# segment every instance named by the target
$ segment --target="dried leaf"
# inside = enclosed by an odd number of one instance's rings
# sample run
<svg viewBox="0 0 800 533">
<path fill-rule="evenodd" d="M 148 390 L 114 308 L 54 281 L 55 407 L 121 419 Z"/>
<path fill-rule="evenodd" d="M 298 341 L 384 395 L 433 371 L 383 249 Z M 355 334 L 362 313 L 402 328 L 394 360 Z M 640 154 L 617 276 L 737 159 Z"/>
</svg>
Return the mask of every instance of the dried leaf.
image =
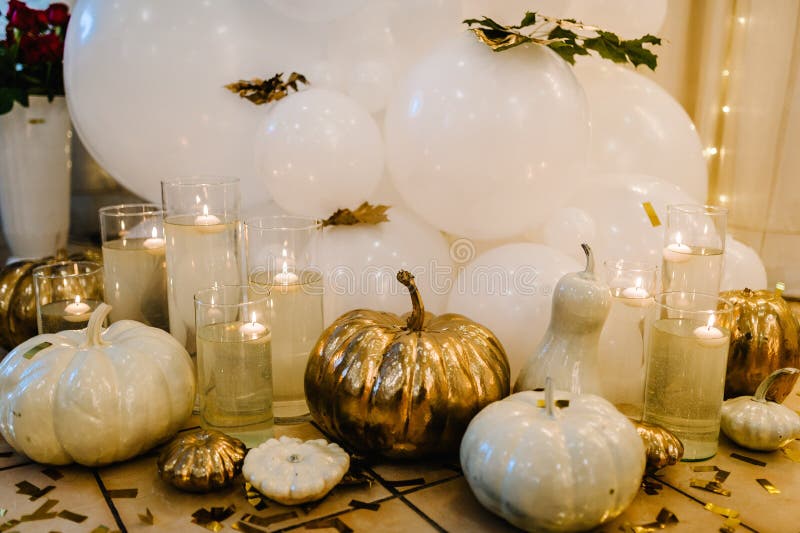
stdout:
<svg viewBox="0 0 800 533">
<path fill-rule="evenodd" d="M 290 89 L 296 92 L 299 90 L 298 83 L 310 85 L 304 75 L 292 72 L 286 82 L 282 81 L 283 73 L 279 73 L 267 80 L 255 79 L 249 81 L 243 80 L 226 85 L 225 88 L 233 92 L 257 105 L 264 104 L 279 100 L 288 95 Z"/>
<path fill-rule="evenodd" d="M 354 210 L 346 209 L 338 209 L 336 212 L 323 222 L 323 227 L 328 226 L 334 226 L 364 224 L 374 225 L 383 222 L 390 221 L 386 213 L 390 206 L 382 205 L 374 206 L 365 201 L 359 207 Z"/>
</svg>

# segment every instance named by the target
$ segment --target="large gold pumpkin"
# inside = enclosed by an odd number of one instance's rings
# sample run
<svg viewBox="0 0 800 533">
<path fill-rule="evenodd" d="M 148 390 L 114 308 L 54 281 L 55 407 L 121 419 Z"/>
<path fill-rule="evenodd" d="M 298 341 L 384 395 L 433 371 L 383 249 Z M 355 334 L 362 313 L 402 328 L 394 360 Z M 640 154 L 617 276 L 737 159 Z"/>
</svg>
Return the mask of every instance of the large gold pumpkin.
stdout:
<svg viewBox="0 0 800 533">
<path fill-rule="evenodd" d="M 12 263 L 0 270 L 0 347 L 10 349 L 20 344 L 29 338 L 37 334 L 36 305 L 32 274 L 36 267 L 70 259 L 75 261 L 86 260 L 101 262 L 102 258 L 98 251 L 90 249 L 84 252 L 68 255 L 62 250 L 54 257 L 49 257 L 37 260 L 25 260 Z"/>
<path fill-rule="evenodd" d="M 367 310 L 353 310 L 339 317 L 320 337 L 310 355 L 305 375 L 305 394 L 311 414 L 324 431 L 364 453 L 377 453 L 390 457 L 414 457 L 442 453 L 457 453 L 461 438 L 471 418 L 485 406 L 508 395 L 510 387 L 509 364 L 501 343 L 488 329 L 458 314 L 433 315 L 426 313 L 411 274 L 401 270 L 396 278 L 409 289 L 414 311 L 401 317 L 392 313 Z"/>
<path fill-rule="evenodd" d="M 746 288 L 741 291 L 727 291 L 720 295 L 733 304 L 733 312 L 730 319 L 721 320 L 721 325 L 731 330 L 731 343 L 728 358 L 725 388 L 725 399 L 753 395 L 761 382 L 775 370 L 787 367 L 800 367 L 800 328 L 797 319 L 784 299 L 776 292 L 765 290 L 753 291 Z M 797 379 L 798 375 L 785 375 L 776 381 L 767 395 L 769 399 L 780 403 L 791 391 Z"/>
</svg>

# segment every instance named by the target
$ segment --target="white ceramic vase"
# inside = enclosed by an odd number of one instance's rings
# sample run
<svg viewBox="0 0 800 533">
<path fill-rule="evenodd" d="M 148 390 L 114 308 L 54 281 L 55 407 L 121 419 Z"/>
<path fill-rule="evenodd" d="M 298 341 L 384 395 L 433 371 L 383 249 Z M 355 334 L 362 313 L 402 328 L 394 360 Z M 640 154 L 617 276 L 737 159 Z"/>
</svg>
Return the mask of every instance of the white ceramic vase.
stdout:
<svg viewBox="0 0 800 533">
<path fill-rule="evenodd" d="M 33 258 L 53 255 L 58 248 L 65 247 L 69 228 L 70 190 L 70 148 L 71 126 L 65 99 L 59 96 L 49 103 L 46 97 L 30 96 L 28 108 L 15 103 L 11 112 L 0 115 L 0 213 L 2 217 L 4 235 L 13 256 L 21 258 Z"/>
</svg>

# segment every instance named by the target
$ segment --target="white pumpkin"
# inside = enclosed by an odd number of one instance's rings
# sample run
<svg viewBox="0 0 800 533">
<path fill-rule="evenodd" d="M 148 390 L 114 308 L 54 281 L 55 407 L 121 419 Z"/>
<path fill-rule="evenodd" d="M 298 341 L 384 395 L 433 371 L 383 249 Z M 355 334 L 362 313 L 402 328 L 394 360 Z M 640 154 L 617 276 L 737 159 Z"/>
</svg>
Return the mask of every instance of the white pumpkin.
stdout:
<svg viewBox="0 0 800 533">
<path fill-rule="evenodd" d="M 740 446 L 759 451 L 772 451 L 784 446 L 793 440 L 800 437 L 800 415 L 779 403 L 766 400 L 766 395 L 773 382 L 781 375 L 798 373 L 800 370 L 793 368 L 783 368 L 773 372 L 760 384 L 753 396 L 743 396 L 724 401 L 721 412 L 721 428 L 725 435 Z"/>
<path fill-rule="evenodd" d="M 581 395 L 553 390 L 549 377 L 544 391 L 523 391 L 487 406 L 471 422 L 462 441 L 460 453 L 461 465 L 469 486 L 481 504 L 517 527 L 530 531 L 586 531 L 616 517 L 626 509 L 638 492 L 645 466 L 645 450 L 641 439 L 632 423 L 606 400 L 594 395 Z"/>
<path fill-rule="evenodd" d="M 195 393 L 195 381 L 192 363 L 183 346 L 164 331 L 127 320 L 116 322 L 103 332 L 101 326 L 112 307 L 102 303 L 93 313 L 85 330 L 71 331 L 36 336 L 15 347 L 0 364 L 0 433 L 15 450 L 40 463 L 67 464 L 74 462 L 89 466 L 101 465 L 124 460 L 144 452 L 175 434 L 191 415 Z"/>
<path fill-rule="evenodd" d="M 321 499 L 339 483 L 349 468 L 350 460 L 349 455 L 338 445 L 322 439 L 303 441 L 301 439 L 282 436 L 278 439 L 270 439 L 249 451 L 245 458 L 242 470 L 245 479 L 264 495 L 273 500 L 286 505 L 295 505 Z"/>
</svg>

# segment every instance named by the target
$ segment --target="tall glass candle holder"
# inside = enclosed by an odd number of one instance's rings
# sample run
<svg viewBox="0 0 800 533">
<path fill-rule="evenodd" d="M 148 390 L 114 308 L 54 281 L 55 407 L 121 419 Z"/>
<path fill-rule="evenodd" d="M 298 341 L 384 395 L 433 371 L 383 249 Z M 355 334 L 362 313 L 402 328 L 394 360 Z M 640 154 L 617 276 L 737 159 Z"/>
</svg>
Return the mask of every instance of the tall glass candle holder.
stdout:
<svg viewBox="0 0 800 533">
<path fill-rule="evenodd" d="M 249 447 L 254 447 L 272 436 L 273 419 L 272 404 L 272 368 L 270 314 L 267 294 L 257 294 L 247 286 L 221 286 L 199 291 L 195 296 L 198 385 L 200 414 L 203 427 L 215 429 L 240 439 Z"/>
<path fill-rule="evenodd" d="M 704 460 L 716 454 L 730 338 L 730 331 L 719 324 L 729 322 L 733 307 L 730 303 L 714 294 L 705 294 L 694 292 L 668 292 L 657 295 L 646 323 L 647 364 L 643 421 L 664 427 L 673 432 L 684 444 L 684 460 Z"/>
<path fill-rule="evenodd" d="M 126 319 L 135 320 L 167 331 L 168 327 L 166 260 L 165 256 L 166 242 L 163 229 L 163 212 L 160 206 L 152 204 L 125 204 L 100 208 L 99 212 L 104 269 L 105 301 L 113 307 L 110 316 L 111 322 Z"/>
<path fill-rule="evenodd" d="M 198 291 L 217 285 L 239 285 L 241 281 L 238 234 L 240 203 L 239 180 L 234 178 L 180 178 L 162 182 L 162 193 L 166 247 L 167 288 L 170 332 L 192 354 L 196 353 L 195 340 L 195 316 L 193 298 Z"/>
<path fill-rule="evenodd" d="M 667 210 L 667 222 L 665 230 L 665 239 L 662 270 L 664 291 L 693 291 L 711 294 L 719 294 L 726 237 L 727 209 L 721 207 L 700 205 L 668 205 Z"/>
<path fill-rule="evenodd" d="M 289 216 L 249 218 L 244 225 L 248 277 L 251 286 L 270 295 L 272 328 L 273 332 L 274 409 L 277 424 L 301 420 L 308 412 L 304 394 L 304 373 L 310 352 L 323 330 L 323 278 L 318 266 L 318 249 L 322 233 L 321 222 L 312 218 Z"/>
<path fill-rule="evenodd" d="M 644 399 L 645 357 L 643 336 L 645 319 L 654 301 L 654 296 L 658 292 L 659 270 L 657 265 L 625 260 L 606 260 L 604 264 L 605 275 L 613 297 L 610 311 L 599 340 L 598 356 L 602 396 L 612 402 L 624 414 L 636 420 L 641 420 Z"/>
<path fill-rule="evenodd" d="M 33 270 L 33 276 L 37 310 L 37 322 L 39 334 L 86 328 L 92 312 L 103 300 L 103 267 L 97 263 L 88 261 L 64 261 L 57 263 L 38 267 Z"/>
</svg>

